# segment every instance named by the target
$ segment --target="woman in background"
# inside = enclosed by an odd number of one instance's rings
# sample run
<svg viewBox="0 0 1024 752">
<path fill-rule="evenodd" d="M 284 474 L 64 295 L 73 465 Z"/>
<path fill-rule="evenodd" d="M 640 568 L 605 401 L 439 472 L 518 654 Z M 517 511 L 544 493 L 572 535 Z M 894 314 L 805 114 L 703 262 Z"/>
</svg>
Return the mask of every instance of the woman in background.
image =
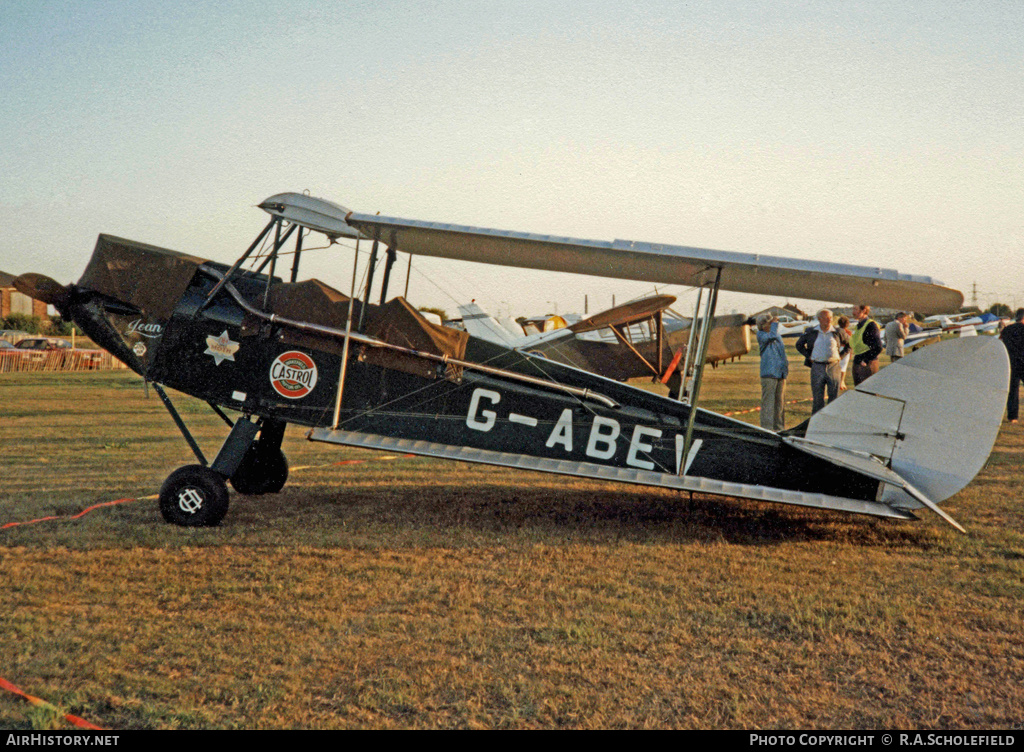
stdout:
<svg viewBox="0 0 1024 752">
<path fill-rule="evenodd" d="M 840 377 L 839 382 L 840 392 L 847 390 L 845 382 L 847 369 L 852 355 L 852 348 L 840 359 Z M 844 315 L 840 315 L 836 321 L 838 328 L 845 330 L 848 336 L 852 336 L 852 332 L 849 327 L 849 318 Z"/>
</svg>

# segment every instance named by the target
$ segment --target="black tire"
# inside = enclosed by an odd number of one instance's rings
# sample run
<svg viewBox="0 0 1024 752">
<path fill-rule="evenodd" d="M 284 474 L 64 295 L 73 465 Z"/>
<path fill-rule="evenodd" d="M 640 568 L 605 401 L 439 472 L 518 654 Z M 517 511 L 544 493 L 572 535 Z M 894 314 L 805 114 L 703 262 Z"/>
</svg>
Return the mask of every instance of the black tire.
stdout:
<svg viewBox="0 0 1024 752">
<path fill-rule="evenodd" d="M 289 474 L 289 466 L 286 457 L 282 451 L 278 448 L 267 460 L 266 465 L 267 473 L 265 483 L 265 493 L 279 493 L 283 488 L 287 481 Z"/>
<path fill-rule="evenodd" d="M 218 525 L 227 513 L 229 502 L 226 484 L 222 477 L 208 468 L 200 465 L 188 465 L 175 470 L 165 481 L 160 490 L 159 501 L 161 514 L 167 522 L 184 527 L 208 527 Z"/>
<path fill-rule="evenodd" d="M 268 452 L 262 451 L 257 440 L 246 454 L 230 481 L 237 492 L 247 495 L 258 495 L 280 492 L 287 481 L 289 469 L 286 457 L 279 448 Z"/>
</svg>

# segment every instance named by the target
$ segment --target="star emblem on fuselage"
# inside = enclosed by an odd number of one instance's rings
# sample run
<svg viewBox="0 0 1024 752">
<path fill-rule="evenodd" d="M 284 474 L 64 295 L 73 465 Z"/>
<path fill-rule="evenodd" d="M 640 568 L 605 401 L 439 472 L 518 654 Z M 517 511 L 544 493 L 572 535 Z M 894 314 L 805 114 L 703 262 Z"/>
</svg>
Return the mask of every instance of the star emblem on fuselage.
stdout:
<svg viewBox="0 0 1024 752">
<path fill-rule="evenodd" d="M 220 365 L 222 361 L 226 360 L 235 361 L 234 355 L 238 350 L 240 346 L 238 342 L 232 341 L 225 330 L 222 334 L 217 337 L 212 336 L 206 336 L 206 342 L 208 346 L 204 353 L 212 356 L 215 361 L 215 365 Z"/>
</svg>

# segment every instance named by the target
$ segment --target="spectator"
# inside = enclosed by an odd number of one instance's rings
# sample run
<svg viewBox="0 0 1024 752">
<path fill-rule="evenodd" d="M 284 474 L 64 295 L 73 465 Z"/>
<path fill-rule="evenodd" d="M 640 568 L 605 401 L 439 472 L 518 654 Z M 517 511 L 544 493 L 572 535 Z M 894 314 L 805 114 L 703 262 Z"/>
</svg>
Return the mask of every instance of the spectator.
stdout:
<svg viewBox="0 0 1024 752">
<path fill-rule="evenodd" d="M 899 312 L 895 318 L 886 325 L 884 330 L 885 338 L 885 345 L 886 353 L 893 363 L 904 356 L 904 341 L 910 332 L 907 323 L 908 314 L 904 312 Z"/>
<path fill-rule="evenodd" d="M 799 353 L 805 357 L 805 364 L 811 367 L 812 414 L 826 405 L 826 392 L 829 402 L 834 401 L 839 393 L 840 358 L 849 349 L 850 343 L 845 331 L 833 326 L 832 312 L 826 308 L 817 313 L 818 326 L 808 328 L 797 342 L 796 347 Z"/>
<path fill-rule="evenodd" d="M 756 334 L 760 353 L 761 401 L 760 427 L 778 432 L 784 429 L 785 417 L 785 398 L 786 380 L 788 376 L 788 362 L 783 341 L 778 331 L 778 318 L 769 314 L 763 314 L 756 319 L 757 330 Z"/>
<path fill-rule="evenodd" d="M 1010 361 L 1011 373 L 1007 403 L 1007 418 L 1010 423 L 1017 423 L 1019 415 L 1019 390 L 1021 381 L 1024 376 L 1024 307 L 1016 310 L 1014 323 L 1007 325 L 1002 331 L 999 336 L 1001 340 L 1007 349 Z"/>
<path fill-rule="evenodd" d="M 882 350 L 880 332 L 877 322 L 870 318 L 870 306 L 860 305 L 855 307 L 853 313 L 858 322 L 850 342 L 853 352 L 853 376 L 855 387 L 877 372 L 879 368 L 878 357 Z"/>
<path fill-rule="evenodd" d="M 845 381 L 849 364 L 852 354 L 852 350 L 848 349 L 844 355 L 840 358 L 840 377 L 839 384 L 840 392 L 845 391 L 847 388 Z M 848 339 L 853 335 L 849 327 L 850 319 L 844 315 L 840 315 L 836 320 L 837 327 L 845 332 Z"/>
</svg>

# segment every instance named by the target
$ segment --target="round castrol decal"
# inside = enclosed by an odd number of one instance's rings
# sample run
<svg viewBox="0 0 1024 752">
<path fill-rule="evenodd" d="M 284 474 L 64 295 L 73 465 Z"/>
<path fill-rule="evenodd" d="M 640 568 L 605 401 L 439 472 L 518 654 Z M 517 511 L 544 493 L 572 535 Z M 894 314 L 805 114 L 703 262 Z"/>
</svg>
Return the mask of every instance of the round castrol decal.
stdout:
<svg viewBox="0 0 1024 752">
<path fill-rule="evenodd" d="M 308 395 L 316 385 L 318 376 L 317 367 L 313 360 L 306 354 L 298 351 L 290 351 L 280 355 L 273 361 L 269 373 L 271 384 L 276 392 L 287 399 L 299 399 Z"/>
</svg>

